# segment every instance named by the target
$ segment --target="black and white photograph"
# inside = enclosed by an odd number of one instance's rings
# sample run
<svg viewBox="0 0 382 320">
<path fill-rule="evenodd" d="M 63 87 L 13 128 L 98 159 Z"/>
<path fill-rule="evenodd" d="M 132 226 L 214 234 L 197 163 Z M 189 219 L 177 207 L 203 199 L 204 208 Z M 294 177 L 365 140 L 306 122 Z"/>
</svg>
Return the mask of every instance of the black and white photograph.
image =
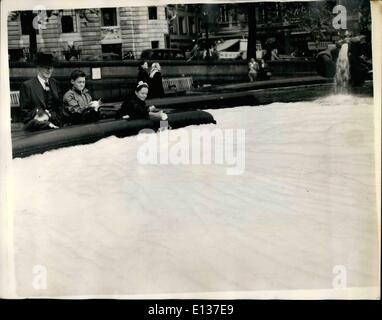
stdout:
<svg viewBox="0 0 382 320">
<path fill-rule="evenodd" d="M 16 1 L 4 0 L 1 4 L 1 99 L 0 296 L 4 298 L 26 298 L 219 299 L 380 299 L 380 187 L 381 29 L 382 2 L 365 0 L 286 1 L 117 1 Z M 234 312 L 227 306 L 218 312 Z M 162 314 L 155 308 L 147 314 Z"/>
</svg>

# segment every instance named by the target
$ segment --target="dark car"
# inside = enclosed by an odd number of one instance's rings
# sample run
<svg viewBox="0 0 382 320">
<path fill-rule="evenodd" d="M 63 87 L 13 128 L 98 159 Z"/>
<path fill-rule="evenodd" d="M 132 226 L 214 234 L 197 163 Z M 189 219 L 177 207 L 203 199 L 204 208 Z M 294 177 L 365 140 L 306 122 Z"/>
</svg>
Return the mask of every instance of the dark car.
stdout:
<svg viewBox="0 0 382 320">
<path fill-rule="evenodd" d="M 186 60 L 184 51 L 178 49 L 147 49 L 142 51 L 141 55 L 141 59 L 148 60 Z"/>
<path fill-rule="evenodd" d="M 118 54 L 112 53 L 103 53 L 100 55 L 88 58 L 87 60 L 94 61 L 104 61 L 117 60 L 121 60 L 121 58 Z"/>
</svg>

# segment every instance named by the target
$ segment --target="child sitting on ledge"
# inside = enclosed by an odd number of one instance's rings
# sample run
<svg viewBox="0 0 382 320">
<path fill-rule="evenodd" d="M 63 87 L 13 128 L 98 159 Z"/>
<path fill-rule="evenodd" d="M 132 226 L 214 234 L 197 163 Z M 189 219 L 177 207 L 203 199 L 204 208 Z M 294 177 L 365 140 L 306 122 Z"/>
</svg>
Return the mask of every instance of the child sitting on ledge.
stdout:
<svg viewBox="0 0 382 320">
<path fill-rule="evenodd" d="M 99 114 L 100 100 L 96 101 L 93 101 L 91 96 L 88 91 L 85 87 L 86 80 L 86 76 L 84 72 L 80 70 L 74 70 L 71 74 L 71 83 L 73 87 L 64 95 L 63 101 L 64 113 L 65 119 L 68 124 L 78 124 L 85 123 L 94 122 L 99 120 Z"/>
</svg>

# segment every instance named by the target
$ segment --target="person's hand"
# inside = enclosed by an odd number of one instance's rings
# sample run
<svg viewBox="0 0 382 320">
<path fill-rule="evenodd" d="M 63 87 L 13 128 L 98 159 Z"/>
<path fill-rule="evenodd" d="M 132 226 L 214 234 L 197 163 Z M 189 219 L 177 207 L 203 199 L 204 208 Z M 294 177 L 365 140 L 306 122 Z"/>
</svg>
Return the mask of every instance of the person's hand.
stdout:
<svg viewBox="0 0 382 320">
<path fill-rule="evenodd" d="M 95 109 L 95 111 L 99 111 L 98 110 L 100 106 L 100 100 L 96 101 L 91 101 L 89 105 L 91 107 Z"/>
<path fill-rule="evenodd" d="M 129 119 L 129 115 L 126 115 L 121 118 L 123 119 Z"/>
<path fill-rule="evenodd" d="M 97 101 L 93 101 L 89 103 L 89 107 L 95 109 L 97 111 L 99 107 L 99 103 L 98 105 Z"/>
<path fill-rule="evenodd" d="M 59 128 L 59 127 L 50 122 L 49 125 L 49 127 L 55 129 Z"/>
<path fill-rule="evenodd" d="M 160 111 L 160 116 L 162 121 L 164 121 L 168 119 L 168 115 L 162 111 Z"/>
<path fill-rule="evenodd" d="M 149 106 L 149 111 L 151 112 L 155 112 L 159 110 L 153 105 L 151 106 Z"/>
</svg>

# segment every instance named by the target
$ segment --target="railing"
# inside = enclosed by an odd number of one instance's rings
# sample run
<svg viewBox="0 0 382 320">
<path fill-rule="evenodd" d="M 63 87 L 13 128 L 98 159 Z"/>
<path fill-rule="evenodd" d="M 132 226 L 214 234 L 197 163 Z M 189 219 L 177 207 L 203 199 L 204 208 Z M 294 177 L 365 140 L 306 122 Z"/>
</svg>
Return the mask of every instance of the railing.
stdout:
<svg viewBox="0 0 382 320">
<path fill-rule="evenodd" d="M 10 93 L 11 103 L 11 107 L 18 107 L 20 106 L 19 97 L 19 91 L 11 91 Z"/>
<path fill-rule="evenodd" d="M 219 54 L 219 58 L 222 59 L 235 59 L 239 57 L 240 56 L 240 52 L 232 52 L 224 51 L 220 51 Z"/>
<path fill-rule="evenodd" d="M 191 89 L 192 87 L 193 82 L 192 77 L 179 77 L 177 78 L 163 78 L 162 81 L 163 86 L 165 93 L 175 93 L 187 91 Z"/>
</svg>

